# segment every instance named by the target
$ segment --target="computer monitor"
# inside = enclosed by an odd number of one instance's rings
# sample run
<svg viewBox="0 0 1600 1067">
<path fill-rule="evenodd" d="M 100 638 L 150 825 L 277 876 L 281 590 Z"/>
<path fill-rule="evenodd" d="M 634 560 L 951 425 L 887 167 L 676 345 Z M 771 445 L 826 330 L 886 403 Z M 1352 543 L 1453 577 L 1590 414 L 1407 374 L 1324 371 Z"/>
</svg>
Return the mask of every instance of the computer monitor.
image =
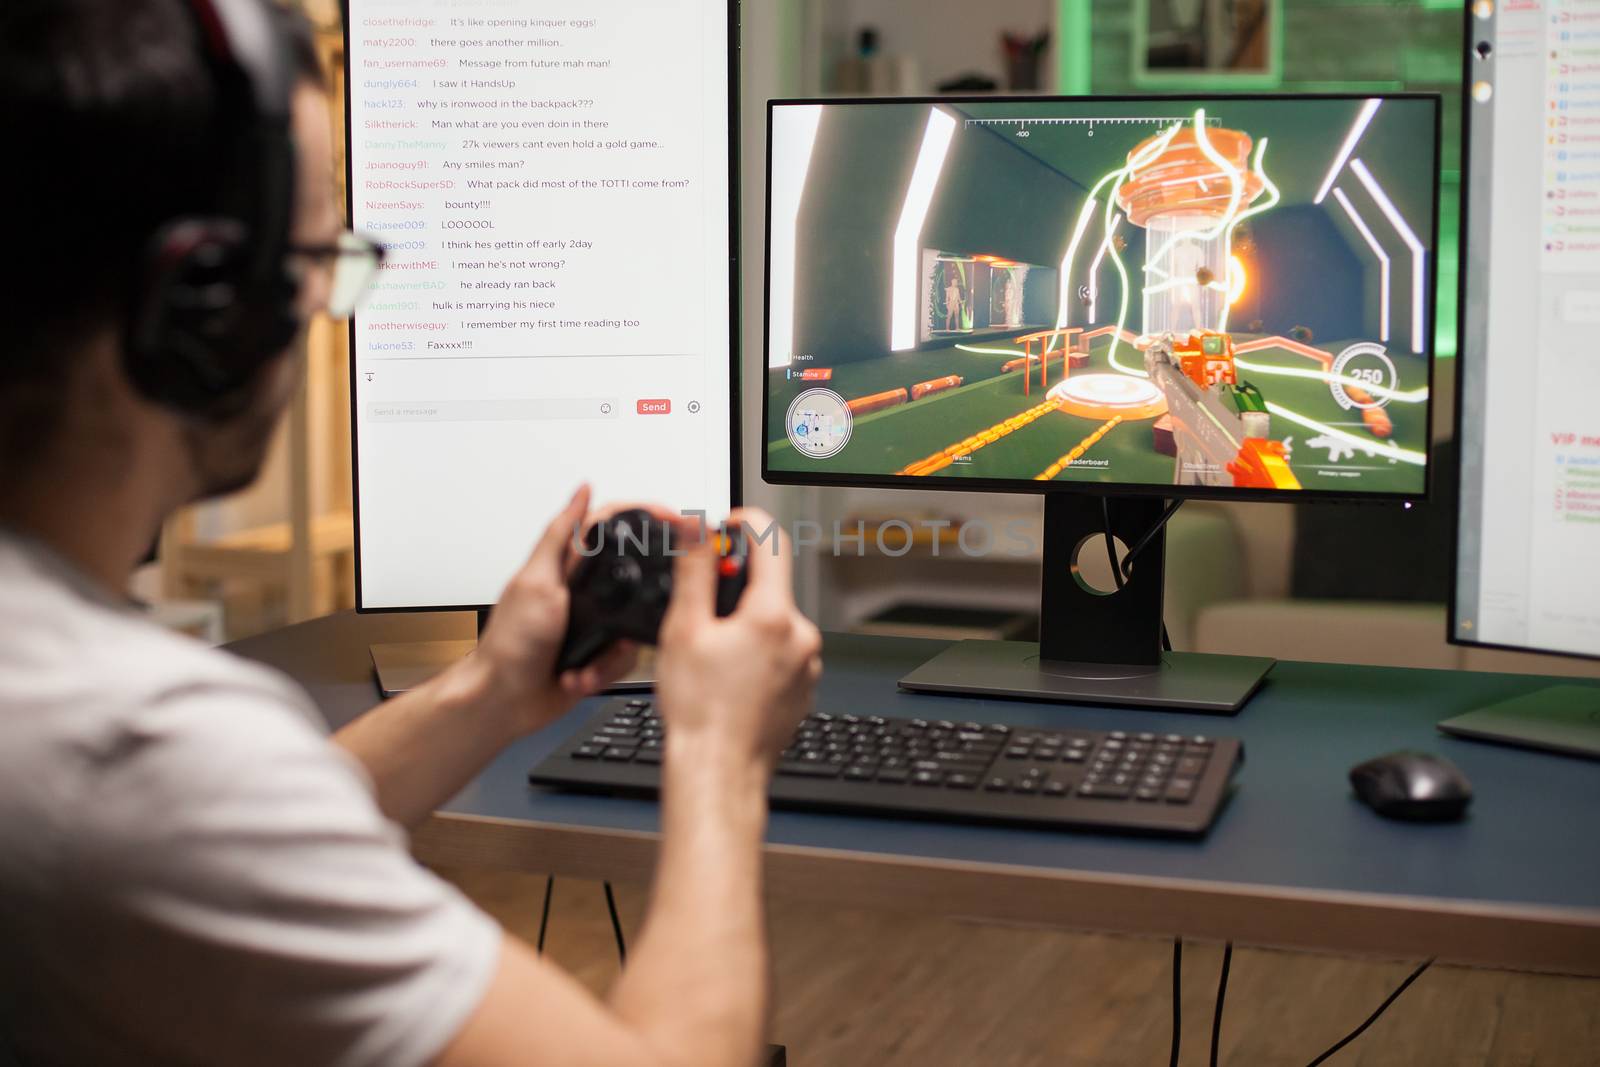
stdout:
<svg viewBox="0 0 1600 1067">
<path fill-rule="evenodd" d="M 737 500 L 740 480 L 737 387 L 737 0 L 667 0 L 623 7 L 520 0 L 465 5 L 451 0 L 351 0 L 346 7 L 349 207 L 353 226 L 383 240 L 391 251 L 386 269 L 350 331 L 358 609 L 374 612 L 488 608 L 579 482 L 590 481 L 599 500 L 645 499 L 720 516 Z M 404 687 L 465 650 L 443 646 L 432 651 L 375 649 L 386 692 Z"/>
<path fill-rule="evenodd" d="M 1428 492 L 1440 116 L 1437 96 L 1401 94 L 1102 98 L 972 98 L 776 101 L 769 108 L 768 286 L 763 476 L 775 483 L 1047 494 L 1043 638 L 1029 665 L 1007 670 L 963 661 L 958 675 L 1014 676 L 981 692 L 1057 691 L 1035 676 L 1040 660 L 1144 665 L 1139 686 L 1160 688 L 1176 660 L 1159 650 L 1160 542 L 1153 538 L 1122 595 L 1077 601 L 1063 553 L 1108 525 L 1129 545 L 1159 524 L 1161 498 L 1414 500 Z M 1196 687 L 1188 683 L 1138 697 L 1169 704 Z M 1095 699 L 1119 699 L 1121 684 L 1089 687 Z M 1099 620 L 1069 634 L 1071 618 Z"/>
<path fill-rule="evenodd" d="M 1600 658 L 1600 424 L 1600 365 L 1595 337 L 1600 315 L 1600 88 L 1586 64 L 1586 31 L 1569 12 L 1532 6 L 1476 4 L 1468 6 L 1463 121 L 1465 201 L 1457 417 L 1460 460 L 1459 511 L 1450 639 L 1458 644 Z M 1576 732 L 1587 731 L 1589 749 L 1600 753 L 1600 689 L 1568 686 L 1533 695 L 1513 708 L 1463 719 L 1467 731 L 1488 728 L 1526 743 L 1574 749 Z"/>
<path fill-rule="evenodd" d="M 1567 74 L 1575 61 L 1565 14 L 1554 20 L 1541 10 L 1499 4 L 1487 19 L 1469 15 L 1462 323 L 1458 361 L 1458 434 L 1462 468 L 1452 640 L 1462 643 L 1600 657 L 1600 424 L 1600 362 L 1595 335 L 1600 322 L 1600 116 L 1600 82 Z"/>
</svg>

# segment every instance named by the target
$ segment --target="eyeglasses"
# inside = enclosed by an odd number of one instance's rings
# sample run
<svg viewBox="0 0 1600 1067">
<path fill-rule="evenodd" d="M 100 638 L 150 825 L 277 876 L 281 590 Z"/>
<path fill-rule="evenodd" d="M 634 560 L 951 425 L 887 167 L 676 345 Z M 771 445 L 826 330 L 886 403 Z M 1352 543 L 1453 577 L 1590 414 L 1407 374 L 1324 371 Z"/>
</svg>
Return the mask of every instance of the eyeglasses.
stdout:
<svg viewBox="0 0 1600 1067">
<path fill-rule="evenodd" d="M 354 313 L 384 265 L 387 251 L 382 244 L 364 235 L 351 231 L 343 231 L 332 245 L 291 245 L 288 250 L 293 255 L 308 257 L 319 262 L 332 260 L 333 277 L 327 311 L 333 318 L 347 318 Z"/>
</svg>

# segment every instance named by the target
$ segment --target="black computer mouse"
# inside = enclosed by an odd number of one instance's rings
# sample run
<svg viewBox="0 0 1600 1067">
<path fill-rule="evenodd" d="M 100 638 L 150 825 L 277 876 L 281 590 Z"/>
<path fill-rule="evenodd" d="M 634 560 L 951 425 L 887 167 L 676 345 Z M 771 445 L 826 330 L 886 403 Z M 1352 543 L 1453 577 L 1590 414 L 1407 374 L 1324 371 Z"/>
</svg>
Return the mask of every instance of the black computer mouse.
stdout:
<svg viewBox="0 0 1600 1067">
<path fill-rule="evenodd" d="M 1352 768 L 1349 777 L 1357 796 L 1377 813 L 1388 818 L 1418 821 L 1449 821 L 1461 818 L 1473 795 L 1471 785 L 1459 768 L 1443 757 L 1416 751 L 1398 751 L 1362 763 Z"/>
</svg>

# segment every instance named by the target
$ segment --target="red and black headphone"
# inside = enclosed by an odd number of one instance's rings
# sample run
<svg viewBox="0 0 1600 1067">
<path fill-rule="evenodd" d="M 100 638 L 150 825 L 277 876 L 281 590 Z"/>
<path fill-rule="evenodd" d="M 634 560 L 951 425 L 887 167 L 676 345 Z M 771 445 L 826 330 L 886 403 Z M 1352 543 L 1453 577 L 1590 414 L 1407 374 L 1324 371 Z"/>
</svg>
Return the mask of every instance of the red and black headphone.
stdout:
<svg viewBox="0 0 1600 1067">
<path fill-rule="evenodd" d="M 224 418 L 244 407 L 258 373 L 290 344 L 301 326 L 295 307 L 298 285 L 287 264 L 295 199 L 295 149 L 290 126 L 295 71 L 281 16 L 261 0 L 180 0 L 193 17 L 217 99 L 215 119 L 222 196 L 216 213 L 171 219 L 156 230 L 137 287 L 123 352 L 128 379 L 150 400 L 195 417 Z"/>
</svg>

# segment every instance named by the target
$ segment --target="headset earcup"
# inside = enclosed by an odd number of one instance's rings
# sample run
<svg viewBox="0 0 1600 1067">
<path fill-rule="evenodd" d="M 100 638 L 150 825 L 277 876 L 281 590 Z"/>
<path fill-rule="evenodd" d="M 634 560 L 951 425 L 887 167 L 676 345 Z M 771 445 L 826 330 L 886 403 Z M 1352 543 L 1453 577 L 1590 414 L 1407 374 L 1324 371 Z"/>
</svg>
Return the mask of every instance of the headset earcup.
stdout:
<svg viewBox="0 0 1600 1067">
<path fill-rule="evenodd" d="M 241 313 L 240 298 L 248 252 L 243 227 L 231 221 L 186 219 L 164 225 L 154 236 L 131 319 L 126 354 L 126 368 L 129 378 L 147 399 L 193 414 L 206 414 L 242 383 L 236 368 L 243 353 L 228 352 Z"/>
</svg>

